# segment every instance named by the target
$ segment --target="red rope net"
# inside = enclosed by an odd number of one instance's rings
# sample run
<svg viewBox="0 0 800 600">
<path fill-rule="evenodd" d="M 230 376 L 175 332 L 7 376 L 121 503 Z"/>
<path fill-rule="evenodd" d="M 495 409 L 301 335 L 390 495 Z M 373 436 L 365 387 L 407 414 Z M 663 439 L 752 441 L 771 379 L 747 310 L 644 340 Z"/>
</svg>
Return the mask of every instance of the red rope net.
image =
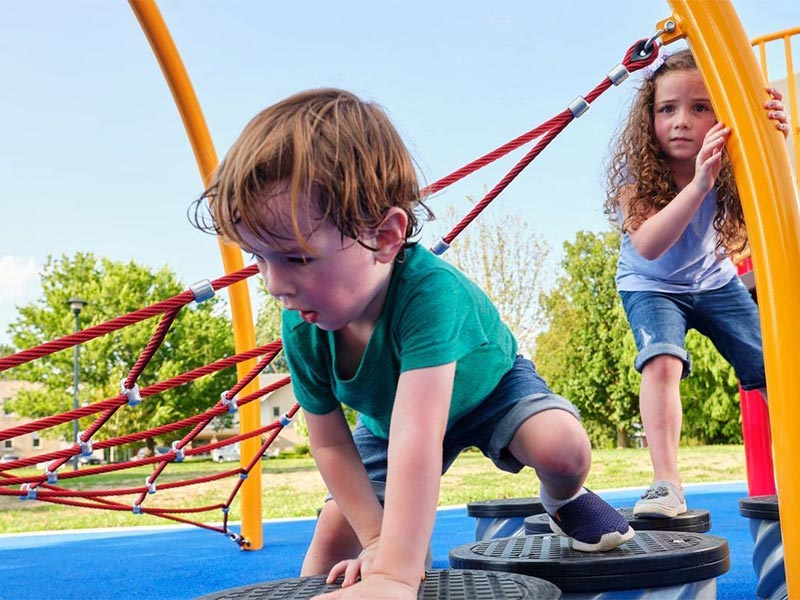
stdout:
<svg viewBox="0 0 800 600">
<path fill-rule="evenodd" d="M 195 290 L 189 289 L 173 297 L 106 322 L 0 359 L 0 372 L 94 339 L 150 318 L 162 316 L 156 330 L 125 379 L 118 395 L 92 404 L 0 431 L 0 442 L 94 415 L 98 415 L 72 447 L 0 464 L 0 496 L 12 496 L 63 505 L 152 515 L 196 526 L 228 535 L 243 548 L 249 543 L 228 528 L 228 515 L 231 504 L 248 475 L 300 407 L 296 404 L 281 418 L 267 425 L 222 441 L 196 446 L 191 443 L 213 419 L 256 400 L 288 384 L 287 377 L 239 399 L 238 394 L 272 361 L 282 348 L 280 340 L 215 362 L 139 390 L 136 382 L 160 346 L 179 311 L 197 298 Z M 259 362 L 230 390 L 226 391 L 204 412 L 160 427 L 95 442 L 92 438 L 124 405 L 133 407 L 141 401 L 259 356 Z M 447 246 L 553 140 L 581 111 L 572 106 L 544 123 L 423 189 L 424 197 L 437 192 L 540 136 L 537 143 L 443 240 Z M 245 466 L 207 475 L 156 483 L 171 464 L 255 437 L 262 441 L 259 450 Z M 77 456 L 162 436 L 189 428 L 189 432 L 173 443 L 170 451 L 163 455 L 63 472 L 58 469 Z M 172 508 L 146 505 L 146 499 L 160 490 L 170 490 L 227 479 L 236 478 L 226 501 L 193 508 Z M 83 477 L 120 471 L 151 464 L 153 468 L 141 486 L 97 490 L 71 489 L 59 484 Z M 621 64 L 626 74 L 650 64 L 658 54 L 658 45 L 641 40 L 628 49 Z M 210 286 L 216 292 L 257 273 L 257 266 L 253 265 L 211 282 Z M 581 101 L 585 108 L 605 91 L 622 80 L 612 76 L 613 71 Z M 223 516 L 222 525 L 212 525 L 192 519 L 192 515 L 221 509 Z M 13 471 L 43 463 L 48 463 L 42 474 L 13 475 Z M 131 504 L 119 502 L 120 496 L 133 496 Z"/>
</svg>

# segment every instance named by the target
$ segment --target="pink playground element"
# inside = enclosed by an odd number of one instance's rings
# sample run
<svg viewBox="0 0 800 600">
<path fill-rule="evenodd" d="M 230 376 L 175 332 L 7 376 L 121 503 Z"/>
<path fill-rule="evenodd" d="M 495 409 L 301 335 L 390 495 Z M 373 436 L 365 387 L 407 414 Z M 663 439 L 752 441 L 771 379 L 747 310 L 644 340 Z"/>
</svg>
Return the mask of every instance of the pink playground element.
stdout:
<svg viewBox="0 0 800 600">
<path fill-rule="evenodd" d="M 740 388 L 742 421 L 749 494 L 755 496 L 776 494 L 771 446 L 771 438 L 768 407 L 758 391 L 745 391 Z M 752 271 L 752 260 L 750 256 L 738 265 L 738 275 L 743 275 Z"/>
</svg>

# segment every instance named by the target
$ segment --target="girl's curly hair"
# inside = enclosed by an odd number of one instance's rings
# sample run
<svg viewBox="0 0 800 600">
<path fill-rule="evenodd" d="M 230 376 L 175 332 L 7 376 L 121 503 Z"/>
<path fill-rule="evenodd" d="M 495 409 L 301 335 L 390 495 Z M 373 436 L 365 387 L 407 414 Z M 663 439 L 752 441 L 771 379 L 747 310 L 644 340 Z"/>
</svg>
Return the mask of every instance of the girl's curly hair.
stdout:
<svg viewBox="0 0 800 600">
<path fill-rule="evenodd" d="M 617 139 L 607 173 L 605 212 L 609 219 L 616 224 L 621 192 L 630 185 L 633 189 L 628 206 L 628 213 L 622 225 L 622 231 L 635 230 L 644 222 L 653 209 L 660 210 L 674 198 L 679 191 L 669 164 L 656 139 L 654 127 L 654 104 L 656 87 L 660 79 L 668 73 L 698 69 L 690 50 L 686 49 L 670 55 L 651 77 L 645 78 L 633 101 L 629 117 Z M 713 224 L 717 237 L 717 250 L 723 249 L 732 253 L 741 251 L 747 244 L 747 235 L 740 200 L 727 150 L 723 149 L 721 170 L 715 184 L 717 195 L 717 209 Z"/>
</svg>

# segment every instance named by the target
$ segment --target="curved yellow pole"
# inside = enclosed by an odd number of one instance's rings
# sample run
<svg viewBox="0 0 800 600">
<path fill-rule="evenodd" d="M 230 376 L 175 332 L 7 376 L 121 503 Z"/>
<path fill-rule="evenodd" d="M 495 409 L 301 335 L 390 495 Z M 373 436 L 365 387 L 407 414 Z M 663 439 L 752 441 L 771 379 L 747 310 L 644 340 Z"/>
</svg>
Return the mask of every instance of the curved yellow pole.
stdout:
<svg viewBox="0 0 800 600">
<path fill-rule="evenodd" d="M 153 0 L 129 0 L 130 5 L 149 41 L 172 93 L 188 136 L 205 186 L 210 185 L 210 178 L 219 163 L 201 110 L 184 65 L 158 8 Z M 263 545 L 261 514 L 261 465 L 260 460 L 251 471 L 242 488 L 242 535 L 249 541 L 251 550 L 261 549 Z M 229 287 L 229 296 L 232 314 L 235 349 L 237 353 L 252 349 L 255 345 L 253 318 L 247 281 L 242 281 Z M 243 268 L 242 252 L 234 245 L 227 244 L 218 237 L 225 272 L 230 273 Z M 260 426 L 260 403 L 254 402 L 243 406 L 240 412 L 240 427 L 242 431 L 252 431 Z M 246 467 L 260 448 L 259 439 L 252 438 L 241 442 L 241 464 Z M 237 365 L 237 372 L 240 378 L 257 365 L 257 361 L 252 359 Z M 242 390 L 242 395 L 255 392 L 259 389 L 257 378 Z"/>
<path fill-rule="evenodd" d="M 800 522 L 795 517 L 800 506 L 800 482 L 798 475 L 800 412 L 800 371 L 797 367 L 798 345 L 800 338 L 800 312 L 796 309 L 800 294 L 800 206 L 783 135 L 768 122 L 763 105 L 768 98 L 765 82 L 745 32 L 729 0 L 670 0 L 679 30 L 690 44 L 719 119 L 731 127 L 733 132 L 728 144 L 750 239 L 759 304 L 769 395 L 769 404 L 789 597 L 800 594 Z"/>
</svg>

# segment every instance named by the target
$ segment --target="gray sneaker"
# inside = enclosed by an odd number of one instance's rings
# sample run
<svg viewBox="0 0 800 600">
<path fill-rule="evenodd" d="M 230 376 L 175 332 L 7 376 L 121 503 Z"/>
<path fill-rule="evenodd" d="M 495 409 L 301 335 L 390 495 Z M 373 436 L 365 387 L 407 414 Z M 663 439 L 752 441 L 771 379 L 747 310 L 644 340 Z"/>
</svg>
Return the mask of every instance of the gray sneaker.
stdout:
<svg viewBox="0 0 800 600">
<path fill-rule="evenodd" d="M 633 515 L 637 517 L 656 518 L 671 518 L 686 512 L 687 508 L 683 491 L 668 481 L 660 480 L 653 483 L 647 491 L 637 502 L 633 510 Z"/>
</svg>

